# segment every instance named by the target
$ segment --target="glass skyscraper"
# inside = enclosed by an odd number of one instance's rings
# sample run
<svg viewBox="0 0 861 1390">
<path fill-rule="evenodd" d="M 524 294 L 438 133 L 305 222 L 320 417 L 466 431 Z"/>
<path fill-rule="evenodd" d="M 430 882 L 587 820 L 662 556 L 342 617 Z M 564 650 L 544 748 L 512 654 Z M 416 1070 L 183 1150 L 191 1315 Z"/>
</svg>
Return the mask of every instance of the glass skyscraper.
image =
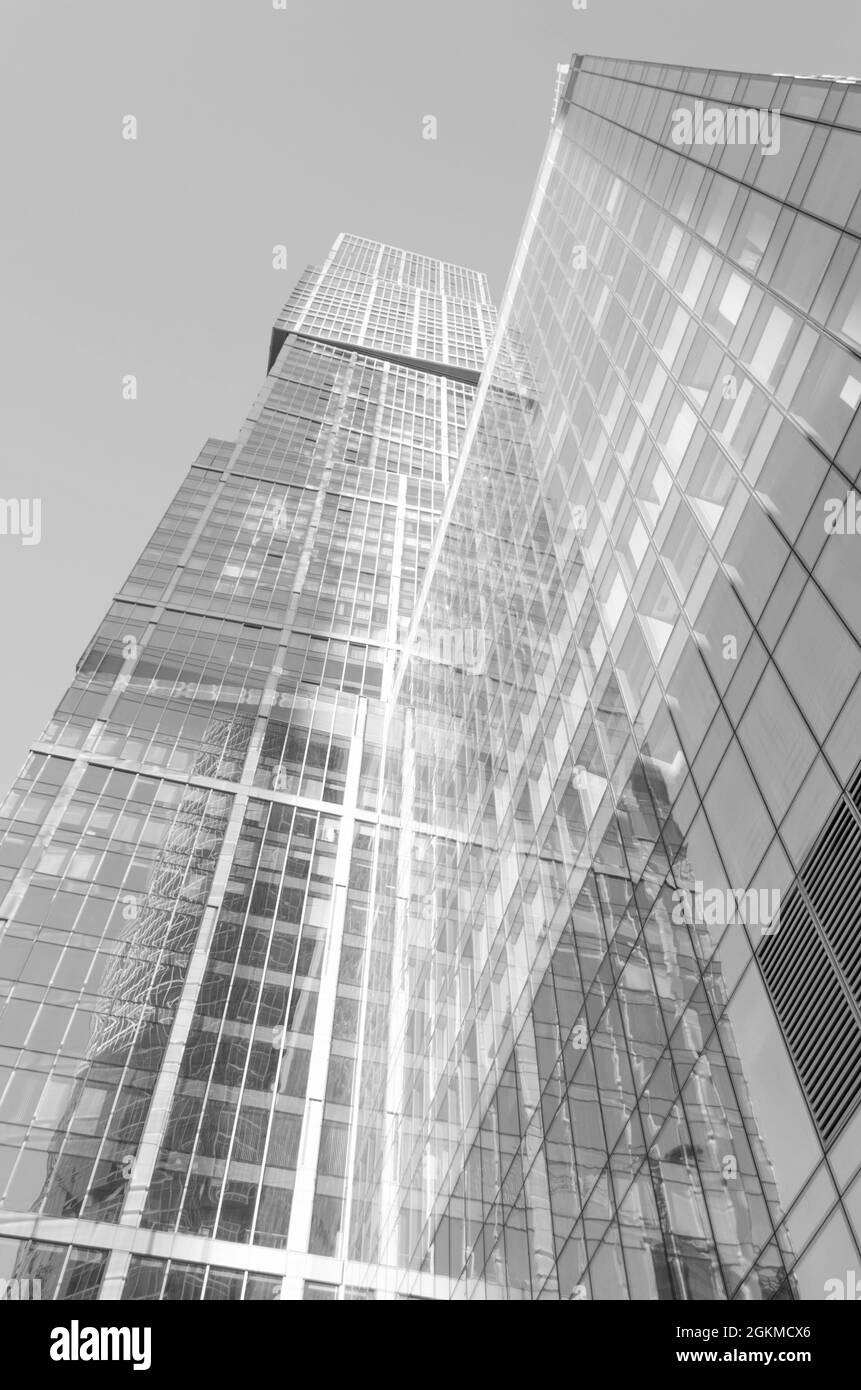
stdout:
<svg viewBox="0 0 861 1390">
<path fill-rule="evenodd" d="M 861 90 L 855 82 L 682 69 L 574 55 L 558 72 L 553 122 L 497 324 L 481 274 L 356 237 L 340 236 L 323 266 L 306 271 L 273 330 L 267 380 L 237 443 L 208 443 L 84 655 L 73 683 L 1 811 L 0 975 L 9 981 L 0 1015 L 0 1273 L 41 1280 L 45 1298 L 822 1299 L 827 1282 L 861 1266 L 861 568 L 854 484 L 861 469 Z"/>
<path fill-rule="evenodd" d="M 0 1019 L 1 1273 L 41 1280 L 43 1298 L 254 1298 L 313 1296 L 314 1280 L 350 1286 L 345 1263 L 360 1031 L 374 986 L 367 936 L 384 706 L 495 323 L 485 278 L 470 270 L 342 234 L 322 267 L 307 270 L 274 327 L 267 379 L 237 443 L 208 442 L 81 659 L 74 681 L 3 807 L 2 976 L 7 980 Z"/>
<path fill-rule="evenodd" d="M 555 118 L 502 309 L 500 330 L 524 351 L 532 375 L 514 390 L 490 358 L 415 620 L 411 655 L 398 680 L 387 743 L 413 844 L 398 843 L 383 876 L 409 882 L 414 910 L 396 939 L 387 1109 L 392 1121 L 380 1178 L 386 1264 L 413 1268 L 392 1287 L 421 1297 L 649 1299 L 815 1299 L 857 1266 L 861 1216 L 861 911 L 858 892 L 861 566 L 854 525 L 861 390 L 861 94 L 856 83 L 687 70 L 576 56 L 561 77 Z M 458 632 L 471 660 L 440 661 L 433 632 Z"/>
</svg>

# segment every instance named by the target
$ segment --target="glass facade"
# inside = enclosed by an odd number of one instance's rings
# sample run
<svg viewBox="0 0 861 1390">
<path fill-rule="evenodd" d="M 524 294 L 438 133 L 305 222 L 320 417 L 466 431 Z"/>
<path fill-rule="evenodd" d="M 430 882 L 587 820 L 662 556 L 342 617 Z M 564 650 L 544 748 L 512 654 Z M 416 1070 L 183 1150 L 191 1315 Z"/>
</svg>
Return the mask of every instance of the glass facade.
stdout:
<svg viewBox="0 0 861 1390">
<path fill-rule="evenodd" d="M 306 1284 L 367 1297 L 345 1258 L 358 1094 L 358 1041 L 375 975 L 369 951 L 368 911 L 378 829 L 383 710 L 495 323 L 485 279 L 474 271 L 342 234 L 322 267 L 305 272 L 274 328 L 267 380 L 236 443 L 211 439 L 204 448 L 77 666 L 75 679 L 1 807 L 0 1000 L 0 1275 L 41 1278 L 43 1298 L 302 1299 Z"/>
<path fill-rule="evenodd" d="M 861 564 L 853 525 L 828 524 L 829 511 L 851 514 L 860 467 L 861 101 L 857 84 L 686 70 L 575 56 L 568 71 L 503 306 L 499 330 L 524 351 L 532 375 L 515 386 L 491 354 L 389 712 L 385 782 L 405 831 L 381 850 L 380 881 L 400 883 L 401 923 L 393 935 L 383 1155 L 372 1182 L 384 1193 L 380 1246 L 393 1294 L 431 1298 L 752 1300 L 825 1298 L 826 1281 L 857 1267 L 861 1229 L 861 918 L 858 907 Z M 673 140 L 674 114 L 701 105 L 727 116 L 731 108 L 780 111 L 780 147 Z"/>
<path fill-rule="evenodd" d="M 577 56 L 558 70 L 553 122 L 498 322 L 480 273 L 346 234 L 300 280 L 272 333 L 267 379 L 237 442 L 208 442 L 80 661 L 73 682 L 0 811 L 0 1277 L 41 1279 L 44 1297 L 63 1299 L 806 1299 L 861 1265 L 861 737 L 861 565 L 855 511 L 861 390 L 861 96 L 856 83 L 682 69 Z M 679 112 L 701 119 L 726 132 L 739 111 L 780 113 L 779 141 L 675 140 Z"/>
</svg>

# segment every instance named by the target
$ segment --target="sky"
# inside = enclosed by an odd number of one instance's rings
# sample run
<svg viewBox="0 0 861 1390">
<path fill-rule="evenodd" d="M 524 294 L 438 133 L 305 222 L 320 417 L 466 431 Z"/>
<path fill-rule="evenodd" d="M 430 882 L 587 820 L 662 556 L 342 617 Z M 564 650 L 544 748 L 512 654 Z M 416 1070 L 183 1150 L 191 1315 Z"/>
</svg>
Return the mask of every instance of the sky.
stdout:
<svg viewBox="0 0 861 1390">
<path fill-rule="evenodd" d="M 536 0 L 287 0 L 285 10 L 259 0 L 0 0 L 0 163 L 4 209 L 0 224 L 0 499 L 41 499 L 41 543 L 25 547 L 20 536 L 0 535 L 0 795 L 11 782 L 72 678 L 76 661 L 207 437 L 234 438 L 263 381 L 271 325 L 306 263 L 319 263 L 342 230 L 485 270 L 497 299 L 501 294 L 548 130 L 556 67 L 573 52 L 755 71 L 861 75 L 861 9 L 840 0 L 724 0 L 720 5 L 660 0 Z M 137 400 L 123 399 L 123 377 L 137 377 Z M 422 139 L 423 119 L 436 116 L 437 140 Z M 121 138 L 127 115 L 137 118 L 137 140 Z M 275 246 L 286 246 L 286 270 L 272 267 Z"/>
</svg>

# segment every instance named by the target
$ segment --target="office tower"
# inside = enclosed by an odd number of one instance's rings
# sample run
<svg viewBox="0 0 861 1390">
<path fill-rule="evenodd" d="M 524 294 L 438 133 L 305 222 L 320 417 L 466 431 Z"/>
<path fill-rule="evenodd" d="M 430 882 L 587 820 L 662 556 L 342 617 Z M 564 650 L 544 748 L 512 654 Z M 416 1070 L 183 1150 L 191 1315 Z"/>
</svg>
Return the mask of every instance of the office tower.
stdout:
<svg viewBox="0 0 861 1390">
<path fill-rule="evenodd" d="M 267 378 L 238 441 L 207 443 L 81 659 L 74 680 L 3 807 L 2 975 L 7 983 L 0 1018 L 0 1274 L 41 1281 L 42 1298 L 223 1299 L 312 1298 L 338 1286 L 351 1298 L 347 1227 L 359 1031 L 367 1006 L 369 876 L 375 846 L 383 706 L 495 322 L 484 277 L 471 270 L 342 234 L 323 266 L 307 270 L 274 327 Z"/>
<path fill-rule="evenodd" d="M 3 972 L 13 982 L 0 1023 L 0 1063 L 12 1072 L 0 1105 L 6 1266 L 62 1297 L 191 1298 L 786 1299 L 823 1297 L 824 1282 L 858 1267 L 861 1054 L 856 870 L 859 838 L 857 468 L 861 283 L 857 83 L 669 68 L 577 56 L 558 75 L 553 122 L 496 331 L 482 276 L 354 238 L 340 238 L 324 267 L 306 272 L 273 332 L 268 380 L 238 444 L 210 442 L 83 659 L 77 679 L 4 808 Z"/>
<path fill-rule="evenodd" d="M 498 380 L 492 351 L 414 621 L 412 654 L 397 678 L 387 745 L 408 838 L 383 846 L 382 879 L 400 882 L 405 920 L 393 939 L 390 1062 L 382 1114 L 393 1115 L 375 1183 L 384 1195 L 380 1245 L 387 1267 L 412 1266 L 390 1286 L 406 1297 L 543 1299 L 817 1299 L 858 1266 L 861 1231 L 861 910 L 858 905 L 861 673 L 856 491 L 861 433 L 861 88 L 851 80 L 753 76 L 575 56 L 569 67 L 503 305 L 499 339 L 516 334 L 534 381 Z"/>
</svg>

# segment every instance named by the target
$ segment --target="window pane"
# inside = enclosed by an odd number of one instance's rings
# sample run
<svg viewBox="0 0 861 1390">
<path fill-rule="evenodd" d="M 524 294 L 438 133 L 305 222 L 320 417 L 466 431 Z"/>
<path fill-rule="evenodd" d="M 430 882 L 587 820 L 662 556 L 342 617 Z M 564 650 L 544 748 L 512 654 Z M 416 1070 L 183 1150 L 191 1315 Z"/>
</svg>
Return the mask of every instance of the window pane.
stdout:
<svg viewBox="0 0 861 1390">
<path fill-rule="evenodd" d="M 779 124 L 780 142 L 779 150 L 760 159 L 756 175 L 757 187 L 779 198 L 785 198 L 794 178 L 813 127 L 805 123 L 782 117 Z"/>
<path fill-rule="evenodd" d="M 815 586 L 809 583 L 792 616 L 775 653 L 778 664 L 786 674 L 794 694 L 821 741 L 825 739 L 838 712 L 861 670 L 861 654 L 858 647 Z"/>
<path fill-rule="evenodd" d="M 739 727 L 739 735 L 760 786 L 777 821 L 781 820 L 803 780 L 815 754 L 815 745 L 796 707 L 773 665 L 768 666 Z"/>
<path fill-rule="evenodd" d="M 845 284 L 838 298 L 829 320 L 829 326 L 836 332 L 849 339 L 853 344 L 861 346 L 861 253 L 859 251 L 850 270 Z"/>
<path fill-rule="evenodd" d="M 845 222 L 857 199 L 861 174 L 861 134 L 835 129 L 831 132 L 804 199 L 804 205 L 828 220 L 840 224 Z M 782 128 L 790 123 L 783 121 Z"/>
<path fill-rule="evenodd" d="M 861 365 L 846 352 L 829 341 L 821 340 L 815 350 L 795 395 L 791 408 L 792 412 L 813 434 L 833 458 L 861 399 Z"/>
<path fill-rule="evenodd" d="M 768 244 L 780 210 L 779 203 L 755 193 L 751 193 L 742 213 L 730 246 L 729 255 L 744 268 L 752 272 L 756 271 Z"/>
<path fill-rule="evenodd" d="M 797 216 L 771 279 L 773 286 L 805 311 L 809 308 L 839 238 L 835 230 L 804 216 Z"/>
</svg>

